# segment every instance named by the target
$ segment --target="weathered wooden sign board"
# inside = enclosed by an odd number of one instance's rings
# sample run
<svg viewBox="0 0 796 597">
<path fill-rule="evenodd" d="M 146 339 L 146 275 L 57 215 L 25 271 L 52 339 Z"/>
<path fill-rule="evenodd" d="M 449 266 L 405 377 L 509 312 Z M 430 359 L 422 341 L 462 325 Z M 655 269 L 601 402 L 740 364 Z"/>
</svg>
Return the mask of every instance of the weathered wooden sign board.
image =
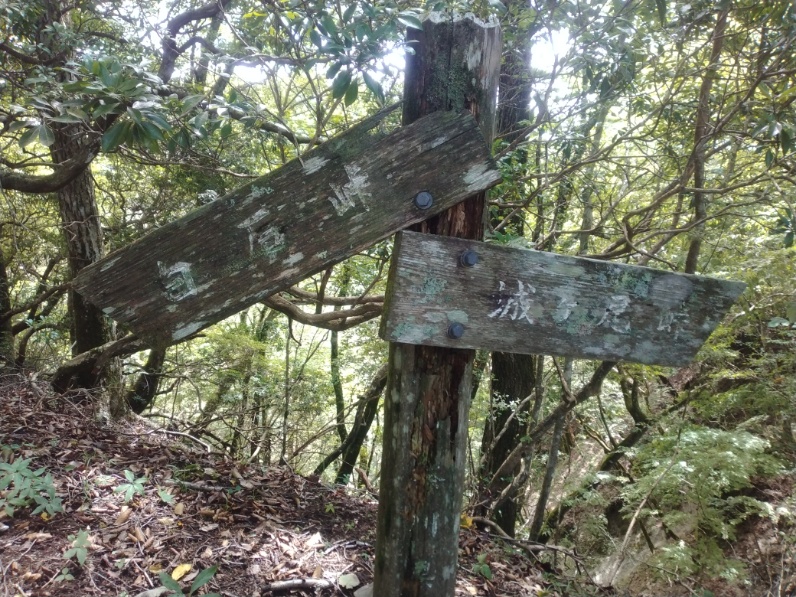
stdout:
<svg viewBox="0 0 796 597">
<path fill-rule="evenodd" d="M 74 288 L 105 313 L 155 344 L 168 344 L 186 337 L 364 249 L 400 229 L 426 219 L 499 182 L 499 174 L 475 120 L 468 114 L 437 112 L 386 136 L 379 131 L 386 114 L 377 115 L 277 170 L 169 224 L 81 271 L 74 281 Z"/>
<path fill-rule="evenodd" d="M 403 232 L 397 235 L 381 331 L 382 337 L 392 342 L 612 360 L 679 366 L 689 362 L 743 290 L 746 284 L 706 277 L 674 273 L 642 267 L 513 248 L 439 236 Z"/>
</svg>

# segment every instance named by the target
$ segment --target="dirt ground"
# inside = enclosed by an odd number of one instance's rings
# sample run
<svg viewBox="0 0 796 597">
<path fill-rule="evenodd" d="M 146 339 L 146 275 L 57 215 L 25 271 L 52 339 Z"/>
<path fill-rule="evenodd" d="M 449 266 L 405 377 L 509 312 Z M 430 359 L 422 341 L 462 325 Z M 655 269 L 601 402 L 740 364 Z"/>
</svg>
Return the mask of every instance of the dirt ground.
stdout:
<svg viewBox="0 0 796 597">
<path fill-rule="evenodd" d="M 184 591 L 208 576 L 201 571 L 217 567 L 214 576 L 193 594 L 213 592 L 229 597 L 280 595 L 360 595 L 372 578 L 377 501 L 367 492 L 331 486 L 301 476 L 286 467 L 263 469 L 235 462 L 221 454 L 210 453 L 197 442 L 173 432 L 156 430 L 136 419 L 112 425 L 96 423 L 90 400 L 68 400 L 50 393 L 48 385 L 17 377 L 0 385 L 0 462 L 10 463 L 30 457 L 30 469 L 47 468 L 62 504 L 63 513 L 31 515 L 31 509 L 17 509 L 12 518 L 0 512 L 0 596 L 50 596 L 157 597 L 169 594 L 162 590 L 161 572 L 177 578 Z M 591 593 L 597 589 L 546 573 L 551 567 L 541 564 L 526 546 L 507 543 L 473 525 L 461 531 L 457 595 L 549 596 Z"/>
</svg>

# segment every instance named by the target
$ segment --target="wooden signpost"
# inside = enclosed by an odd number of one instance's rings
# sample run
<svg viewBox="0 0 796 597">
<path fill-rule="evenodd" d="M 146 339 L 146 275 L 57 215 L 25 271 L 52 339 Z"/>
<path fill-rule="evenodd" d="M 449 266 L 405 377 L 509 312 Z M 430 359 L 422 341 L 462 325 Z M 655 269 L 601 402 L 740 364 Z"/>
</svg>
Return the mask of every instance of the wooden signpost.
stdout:
<svg viewBox="0 0 796 597">
<path fill-rule="evenodd" d="M 499 174 L 476 122 L 471 115 L 440 111 L 386 136 L 382 130 L 387 111 L 366 121 L 281 168 L 153 232 L 79 272 L 73 288 L 112 317 L 155 345 L 168 346 L 364 249 L 404 227 L 426 219 L 499 182 Z"/>
<path fill-rule="evenodd" d="M 408 57 L 404 123 L 412 123 L 388 135 L 383 132 L 385 111 L 283 167 L 163 227 L 81 271 L 73 283 L 76 291 L 153 345 L 168 346 L 366 248 L 400 229 L 422 221 L 422 231 L 448 236 L 403 232 L 397 238 L 381 335 L 391 341 L 373 592 L 380 597 L 453 597 L 455 585 L 459 520 L 464 474 L 473 353 L 472 348 L 675 365 L 687 363 L 743 289 L 742 284 L 599 261 L 481 244 L 484 191 L 498 182 L 500 176 L 485 144 L 493 126 L 501 37 L 497 23 L 483 23 L 471 16 L 450 20 L 434 14 L 412 35 L 413 53 Z"/>
<path fill-rule="evenodd" d="M 445 237 L 403 232 L 397 236 L 381 330 L 382 338 L 394 342 L 533 354 L 542 354 L 679 366 L 687 364 L 746 286 L 742 283 L 663 271 L 642 267 L 514 248 Z"/>
</svg>

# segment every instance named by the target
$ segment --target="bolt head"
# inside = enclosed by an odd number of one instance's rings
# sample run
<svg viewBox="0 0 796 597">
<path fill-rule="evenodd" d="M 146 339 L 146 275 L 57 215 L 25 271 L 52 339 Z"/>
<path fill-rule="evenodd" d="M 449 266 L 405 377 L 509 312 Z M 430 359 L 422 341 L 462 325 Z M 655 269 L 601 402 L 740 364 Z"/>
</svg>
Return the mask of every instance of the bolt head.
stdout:
<svg viewBox="0 0 796 597">
<path fill-rule="evenodd" d="M 425 210 L 430 208 L 433 204 L 433 196 L 427 191 L 421 191 L 416 195 L 414 199 L 414 203 L 417 208 Z"/>
<path fill-rule="evenodd" d="M 461 254 L 459 260 L 461 265 L 468 267 L 472 267 L 476 265 L 479 261 L 479 255 L 474 251 L 468 249 Z"/>
<path fill-rule="evenodd" d="M 452 339 L 459 339 L 463 336 L 465 329 L 464 325 L 460 323 L 453 323 L 449 325 L 447 332 L 448 337 Z"/>
</svg>

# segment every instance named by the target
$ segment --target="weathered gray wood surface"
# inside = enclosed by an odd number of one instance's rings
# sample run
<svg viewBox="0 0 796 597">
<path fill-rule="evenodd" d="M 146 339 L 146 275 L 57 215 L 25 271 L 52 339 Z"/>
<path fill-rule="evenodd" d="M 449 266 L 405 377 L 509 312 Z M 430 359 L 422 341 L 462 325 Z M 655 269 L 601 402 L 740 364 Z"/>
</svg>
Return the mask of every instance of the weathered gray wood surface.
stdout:
<svg viewBox="0 0 796 597">
<path fill-rule="evenodd" d="M 437 113 L 386 136 L 379 130 L 385 115 L 376 116 L 277 170 L 153 232 L 82 271 L 74 282 L 75 289 L 117 321 L 130 326 L 136 333 L 160 345 L 178 341 L 306 277 L 348 257 L 412 223 L 423 220 L 498 182 L 499 175 L 475 120 L 469 114 Z M 419 191 L 429 191 L 435 200 L 428 210 L 419 209 L 412 200 Z"/>
<path fill-rule="evenodd" d="M 680 366 L 689 362 L 746 286 L 742 283 L 627 265 L 455 239 L 405 232 L 397 236 L 381 331 L 383 339 L 403 343 L 614 360 Z M 471 267 L 461 264 L 461 254 L 469 250 L 478 255 L 478 263 Z"/>
<path fill-rule="evenodd" d="M 384 402 L 383 452 L 374 569 L 374 595 L 381 597 L 453 597 L 455 592 L 460 517 L 467 456 L 468 415 L 471 401 L 473 351 L 392 343 L 389 358 L 389 379 Z M 452 18 L 448 15 L 432 14 L 423 22 L 423 29 L 407 32 L 413 52 L 408 55 L 404 93 L 404 120 L 405 124 L 436 110 L 467 110 L 475 115 L 488 140 L 493 132 L 497 85 L 500 70 L 501 32 L 497 22 L 484 23 L 470 15 Z M 421 230 L 432 234 L 477 239 L 483 238 L 483 216 L 487 197 L 481 192 L 417 226 Z"/>
</svg>

